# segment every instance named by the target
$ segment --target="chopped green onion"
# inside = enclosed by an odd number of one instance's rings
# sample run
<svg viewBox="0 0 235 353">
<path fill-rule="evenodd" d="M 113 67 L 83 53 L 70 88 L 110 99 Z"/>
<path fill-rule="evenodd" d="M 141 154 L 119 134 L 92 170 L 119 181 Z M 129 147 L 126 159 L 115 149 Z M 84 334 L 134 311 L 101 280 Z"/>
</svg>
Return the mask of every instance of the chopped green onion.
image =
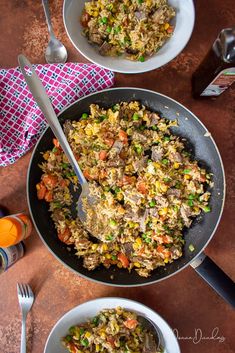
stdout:
<svg viewBox="0 0 235 353">
<path fill-rule="evenodd" d="M 151 238 L 146 238 L 143 240 L 147 243 L 150 243 L 152 241 Z"/>
<path fill-rule="evenodd" d="M 96 326 L 98 326 L 99 322 L 99 316 L 97 316 L 93 318 L 92 323 Z"/>
<path fill-rule="evenodd" d="M 210 206 L 205 206 L 203 209 L 204 212 L 207 213 L 211 212 L 211 210 Z"/>
<path fill-rule="evenodd" d="M 170 137 L 166 136 L 165 135 L 164 140 L 165 142 L 170 141 Z"/>
<path fill-rule="evenodd" d="M 167 177 L 163 179 L 165 183 L 166 182 L 170 182 L 171 180 L 172 179 Z"/>
<path fill-rule="evenodd" d="M 84 347 L 88 347 L 89 343 L 89 342 L 87 338 L 85 338 L 80 341 L 80 342 Z"/>
<path fill-rule="evenodd" d="M 140 146 L 139 145 L 135 146 L 135 149 L 138 154 L 141 154 L 143 150 L 144 149 Z"/>
<path fill-rule="evenodd" d="M 119 110 L 119 106 L 116 104 L 112 107 L 112 111 L 115 112 Z"/>
<path fill-rule="evenodd" d="M 111 11 L 112 11 L 113 7 L 113 4 L 109 4 L 107 7 L 108 10 Z"/>
<path fill-rule="evenodd" d="M 163 159 L 162 162 L 165 166 L 166 165 L 169 163 L 168 159 Z"/>
<path fill-rule="evenodd" d="M 189 200 L 194 200 L 196 197 L 196 195 L 194 194 L 190 194 L 188 197 Z"/>
<path fill-rule="evenodd" d="M 121 27 L 119 26 L 118 26 L 114 28 L 114 33 L 117 34 L 121 31 Z"/>
<path fill-rule="evenodd" d="M 149 159 L 148 158 L 147 163 L 152 163 L 152 161 L 153 160 Z"/>
<path fill-rule="evenodd" d="M 106 240 L 110 241 L 113 240 L 113 235 L 111 234 L 107 236 L 106 239 Z"/>
<path fill-rule="evenodd" d="M 121 191 L 122 190 L 118 187 L 115 187 L 114 190 L 115 193 L 117 193 Z"/>
<path fill-rule="evenodd" d="M 117 221 L 113 219 L 112 218 L 109 222 L 110 225 L 112 226 L 116 226 L 117 225 Z"/>
<path fill-rule="evenodd" d="M 138 60 L 141 62 L 144 62 L 145 61 L 145 57 L 144 56 L 140 56 Z"/>
<path fill-rule="evenodd" d="M 156 131 L 158 129 L 156 125 L 154 125 L 153 127 L 152 125 L 152 130 Z"/>
<path fill-rule="evenodd" d="M 69 332 L 72 336 L 75 332 L 76 330 L 76 328 L 77 327 L 73 326 L 69 328 Z"/>
<path fill-rule="evenodd" d="M 68 163 L 61 163 L 62 168 L 66 169 L 70 166 L 69 165 Z"/>
<path fill-rule="evenodd" d="M 141 5 L 143 2 L 143 0 L 136 0 L 139 2 L 137 3 Z"/>
<path fill-rule="evenodd" d="M 85 330 L 84 328 L 80 328 L 80 335 L 84 335 L 82 334 L 86 331 Z"/>
<path fill-rule="evenodd" d="M 195 249 L 193 245 L 194 244 L 190 244 L 189 247 L 189 249 L 192 253 Z"/>
<path fill-rule="evenodd" d="M 187 202 L 190 207 L 193 207 L 194 203 L 193 200 L 188 200 L 188 202 Z"/>
<path fill-rule="evenodd" d="M 105 186 L 104 189 L 104 191 L 109 192 L 111 188 L 109 186 Z"/>
<path fill-rule="evenodd" d="M 63 207 L 60 202 L 53 202 L 54 209 L 55 208 L 62 208 Z"/>
<path fill-rule="evenodd" d="M 113 261 L 117 260 L 117 256 L 116 255 L 112 255 L 111 258 Z"/>
<path fill-rule="evenodd" d="M 180 208 L 176 205 L 174 205 L 173 208 L 176 213 L 179 209 Z"/>
<path fill-rule="evenodd" d="M 181 184 L 178 180 L 175 184 L 175 188 L 178 189 L 180 189 Z"/>
<path fill-rule="evenodd" d="M 101 199 L 106 199 L 106 198 L 105 194 L 101 194 Z"/>
<path fill-rule="evenodd" d="M 52 152 L 55 153 L 59 150 L 58 149 L 57 147 L 53 147 Z"/>
<path fill-rule="evenodd" d="M 184 169 L 183 172 L 184 174 L 188 174 L 192 171 L 189 169 Z"/>
<path fill-rule="evenodd" d="M 100 123 L 106 119 L 107 119 L 107 116 L 106 115 L 102 115 L 98 117 L 95 121 L 95 122 Z"/>
<path fill-rule="evenodd" d="M 132 117 L 132 120 L 137 121 L 139 120 L 139 117 L 138 113 L 134 113 Z"/>
<path fill-rule="evenodd" d="M 65 338 L 66 341 L 69 342 L 72 340 L 72 336 L 71 335 L 67 335 Z"/>
<path fill-rule="evenodd" d="M 149 204 L 150 207 L 155 207 L 156 205 L 156 201 L 154 200 L 152 200 Z"/>
<path fill-rule="evenodd" d="M 83 113 L 81 117 L 82 120 L 86 120 L 88 118 L 88 114 L 87 113 Z"/>
<path fill-rule="evenodd" d="M 111 34 L 112 28 L 111 26 L 107 26 L 106 30 L 109 34 L 110 32 Z"/>
<path fill-rule="evenodd" d="M 144 129 L 145 131 L 145 125 L 141 125 L 139 128 L 139 130 L 143 131 Z"/>
</svg>

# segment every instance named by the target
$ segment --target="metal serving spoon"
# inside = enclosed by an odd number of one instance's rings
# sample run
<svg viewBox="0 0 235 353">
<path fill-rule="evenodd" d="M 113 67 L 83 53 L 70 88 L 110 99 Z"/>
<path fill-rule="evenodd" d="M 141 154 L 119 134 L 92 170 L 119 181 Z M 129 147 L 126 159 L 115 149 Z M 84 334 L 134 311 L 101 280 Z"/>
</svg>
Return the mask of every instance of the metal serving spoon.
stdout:
<svg viewBox="0 0 235 353">
<path fill-rule="evenodd" d="M 73 169 L 77 176 L 82 189 L 82 191 L 79 197 L 77 206 L 78 208 L 78 216 L 82 222 L 86 222 L 86 214 L 83 209 L 82 199 L 87 198 L 88 205 L 92 206 L 93 202 L 94 204 L 93 198 L 89 197 L 89 187 L 87 182 L 76 160 L 65 135 L 62 129 L 58 119 L 55 113 L 46 91 L 31 64 L 25 56 L 19 54 L 18 59 L 19 65 L 28 87 L 32 94 L 39 107 L 43 113 L 46 119 L 54 134 L 58 140 Z"/>
<path fill-rule="evenodd" d="M 137 319 L 142 326 L 150 333 L 145 336 L 145 337 L 143 353 L 155 353 L 166 352 L 165 349 L 165 344 L 163 336 L 160 330 L 156 324 L 153 321 L 146 317 L 142 315 L 137 315 Z"/>
<path fill-rule="evenodd" d="M 48 0 L 42 0 L 42 4 L 44 9 L 46 20 L 48 27 L 50 38 L 48 45 L 46 49 L 45 56 L 47 63 L 65 63 L 67 60 L 68 54 L 67 56 L 67 51 L 65 47 L 55 36 L 52 27 L 50 16 Z"/>
</svg>

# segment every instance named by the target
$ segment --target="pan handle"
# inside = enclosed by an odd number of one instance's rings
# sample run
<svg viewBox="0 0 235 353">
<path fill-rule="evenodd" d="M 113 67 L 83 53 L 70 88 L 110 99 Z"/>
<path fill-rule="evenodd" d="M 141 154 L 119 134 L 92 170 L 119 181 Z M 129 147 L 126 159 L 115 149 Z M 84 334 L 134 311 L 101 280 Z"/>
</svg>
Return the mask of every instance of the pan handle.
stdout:
<svg viewBox="0 0 235 353">
<path fill-rule="evenodd" d="M 235 308 L 235 284 L 232 279 L 227 276 L 210 258 L 203 253 L 202 253 L 190 264 L 195 270 L 214 290 L 226 301 Z"/>
</svg>

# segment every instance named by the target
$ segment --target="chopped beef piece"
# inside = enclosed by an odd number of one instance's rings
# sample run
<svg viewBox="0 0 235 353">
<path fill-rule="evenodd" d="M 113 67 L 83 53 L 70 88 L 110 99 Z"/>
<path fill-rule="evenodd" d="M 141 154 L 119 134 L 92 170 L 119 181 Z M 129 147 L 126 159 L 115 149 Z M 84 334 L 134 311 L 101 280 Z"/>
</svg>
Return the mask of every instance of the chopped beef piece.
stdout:
<svg viewBox="0 0 235 353">
<path fill-rule="evenodd" d="M 158 146 L 153 146 L 151 149 L 152 153 L 151 155 L 151 159 L 156 162 L 156 161 L 160 161 L 162 158 L 164 153 L 162 148 Z"/>
<path fill-rule="evenodd" d="M 90 255 L 85 255 L 84 258 L 83 262 L 83 266 L 89 270 L 93 270 L 94 269 L 98 266 L 100 262 L 99 255 L 97 254 L 88 254 Z"/>
<path fill-rule="evenodd" d="M 107 55 L 111 48 L 112 47 L 111 44 L 110 44 L 106 42 L 105 42 L 100 46 L 99 50 L 99 53 L 103 56 Z"/>
</svg>

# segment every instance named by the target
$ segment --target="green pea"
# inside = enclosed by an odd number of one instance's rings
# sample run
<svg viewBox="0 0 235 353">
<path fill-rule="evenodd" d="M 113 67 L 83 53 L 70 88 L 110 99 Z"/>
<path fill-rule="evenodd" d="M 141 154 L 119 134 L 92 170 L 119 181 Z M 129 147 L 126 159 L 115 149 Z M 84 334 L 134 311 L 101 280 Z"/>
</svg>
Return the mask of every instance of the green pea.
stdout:
<svg viewBox="0 0 235 353">
<path fill-rule="evenodd" d="M 117 256 L 116 255 L 112 255 L 111 258 L 113 261 L 117 260 Z"/>
<path fill-rule="evenodd" d="M 144 149 L 140 146 L 135 146 L 135 149 L 138 154 L 141 154 L 143 150 Z"/>
<path fill-rule="evenodd" d="M 119 110 L 119 106 L 116 104 L 112 107 L 112 111 L 115 112 Z"/>
<path fill-rule="evenodd" d="M 121 27 L 119 26 L 118 26 L 114 28 L 114 33 L 117 34 L 121 31 Z"/>
<path fill-rule="evenodd" d="M 132 117 L 132 120 L 137 121 L 139 120 L 139 117 L 138 113 L 134 113 Z"/>
<path fill-rule="evenodd" d="M 192 194 L 191 193 L 188 197 L 189 200 L 194 200 L 196 197 L 196 195 Z"/>
<path fill-rule="evenodd" d="M 162 162 L 165 166 L 166 165 L 169 163 L 168 159 L 163 159 Z"/>
<path fill-rule="evenodd" d="M 85 329 L 84 328 L 80 328 L 80 335 L 83 335 L 85 331 Z"/>
<path fill-rule="evenodd" d="M 122 190 L 118 187 L 115 187 L 114 190 L 115 193 L 118 193 Z"/>
<path fill-rule="evenodd" d="M 149 204 L 150 207 L 155 207 L 156 205 L 156 201 L 154 200 L 152 200 Z"/>
<path fill-rule="evenodd" d="M 89 342 L 87 338 L 85 338 L 80 341 L 80 342 L 84 347 L 88 347 L 89 343 Z"/>
<path fill-rule="evenodd" d="M 110 225 L 112 226 L 116 226 L 117 225 L 117 221 L 113 219 L 112 218 L 109 222 Z"/>
<path fill-rule="evenodd" d="M 138 0 L 138 4 L 140 4 L 140 6 L 143 2 L 143 0 Z"/>
<path fill-rule="evenodd" d="M 156 125 L 154 125 L 153 127 L 152 125 L 152 130 L 156 131 L 158 129 Z"/>
<path fill-rule="evenodd" d="M 190 207 L 193 207 L 194 203 L 193 200 L 188 200 L 188 202 L 187 202 Z"/>
<path fill-rule="evenodd" d="M 171 179 L 167 177 L 163 179 L 165 181 L 163 182 L 167 182 L 166 183 L 171 181 Z"/>
<path fill-rule="evenodd" d="M 195 249 L 193 245 L 194 244 L 190 244 L 189 247 L 189 249 L 192 253 Z"/>
<path fill-rule="evenodd" d="M 72 340 L 72 336 L 71 335 L 67 335 L 65 338 L 66 341 L 69 342 Z"/>
<path fill-rule="evenodd" d="M 204 212 L 207 213 L 211 212 L 211 210 L 210 206 L 205 206 L 203 209 Z"/>
<path fill-rule="evenodd" d="M 86 120 L 88 118 L 88 114 L 87 113 L 83 113 L 81 117 L 81 120 Z"/>
<path fill-rule="evenodd" d="M 185 174 L 189 174 L 191 171 L 191 169 L 184 169 L 183 172 Z"/>
<path fill-rule="evenodd" d="M 145 57 L 144 56 L 140 56 L 138 60 L 141 62 L 144 62 L 145 61 Z"/>
<path fill-rule="evenodd" d="M 108 20 L 108 18 L 106 17 L 104 17 L 100 19 L 100 23 L 103 24 L 107 24 Z"/>
<path fill-rule="evenodd" d="M 166 142 L 170 141 L 170 137 L 166 136 L 164 138 L 165 143 Z"/>
<path fill-rule="evenodd" d="M 106 29 L 107 32 L 110 33 L 111 33 L 112 29 L 111 26 L 108 26 Z"/>
</svg>

